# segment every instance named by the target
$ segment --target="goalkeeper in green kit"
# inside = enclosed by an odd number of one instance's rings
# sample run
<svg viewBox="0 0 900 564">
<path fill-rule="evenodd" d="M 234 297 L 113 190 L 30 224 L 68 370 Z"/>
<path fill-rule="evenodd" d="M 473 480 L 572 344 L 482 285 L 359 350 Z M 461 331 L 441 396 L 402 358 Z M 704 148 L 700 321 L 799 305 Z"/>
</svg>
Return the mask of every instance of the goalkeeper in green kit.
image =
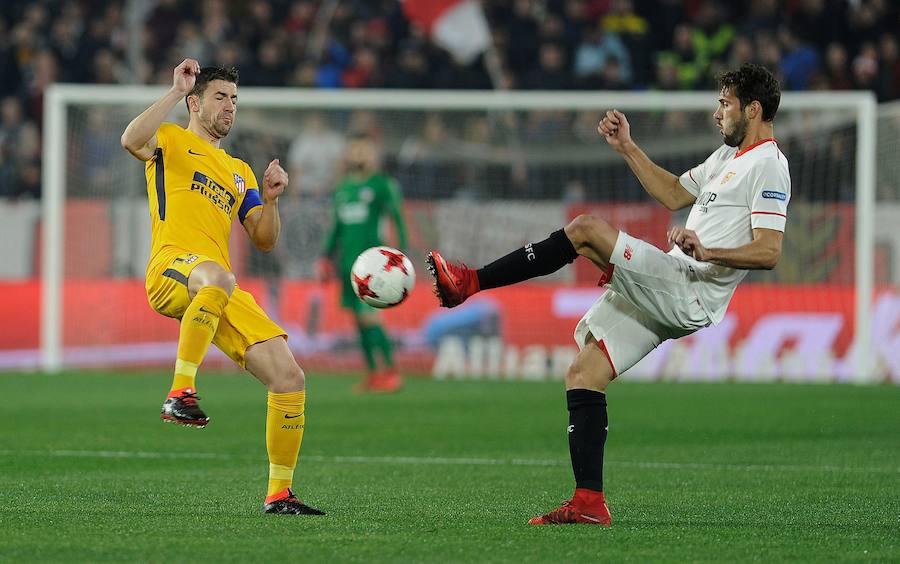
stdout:
<svg viewBox="0 0 900 564">
<path fill-rule="evenodd" d="M 333 194 L 333 224 L 327 237 L 322 259 L 318 261 L 317 270 L 319 281 L 326 281 L 336 270 L 342 285 L 341 306 L 353 312 L 368 371 L 367 377 L 357 389 L 368 392 L 394 392 L 402 386 L 402 379 L 394 364 L 391 341 L 382 326 L 378 310 L 367 305 L 356 296 L 350 282 L 351 267 L 357 256 L 366 249 L 384 244 L 381 231 L 387 216 L 394 221 L 399 249 L 405 249 L 407 242 L 406 231 L 401 212 L 401 196 L 396 182 L 378 170 L 378 156 L 374 141 L 363 133 L 351 137 L 345 153 L 345 176 L 340 179 Z M 376 352 L 382 358 L 381 370 L 376 361 Z"/>
</svg>

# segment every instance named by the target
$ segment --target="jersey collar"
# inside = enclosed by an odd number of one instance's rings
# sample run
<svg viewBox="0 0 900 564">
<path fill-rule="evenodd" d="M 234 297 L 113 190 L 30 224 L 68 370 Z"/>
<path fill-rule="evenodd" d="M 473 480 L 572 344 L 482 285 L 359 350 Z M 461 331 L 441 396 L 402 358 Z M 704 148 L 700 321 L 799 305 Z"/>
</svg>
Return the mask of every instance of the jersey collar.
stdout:
<svg viewBox="0 0 900 564">
<path fill-rule="evenodd" d="M 738 158 L 739 157 L 760 145 L 769 142 L 777 142 L 776 138 L 771 137 L 769 138 L 765 138 L 758 141 L 756 143 L 752 144 L 744 149 L 739 151 L 735 153 L 734 158 Z"/>
</svg>

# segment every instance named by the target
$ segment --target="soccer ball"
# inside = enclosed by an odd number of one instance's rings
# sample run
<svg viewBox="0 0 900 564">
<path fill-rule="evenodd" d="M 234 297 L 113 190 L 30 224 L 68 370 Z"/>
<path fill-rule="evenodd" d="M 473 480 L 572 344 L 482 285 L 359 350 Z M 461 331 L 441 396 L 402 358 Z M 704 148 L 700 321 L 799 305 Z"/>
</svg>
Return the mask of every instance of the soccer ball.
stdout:
<svg viewBox="0 0 900 564">
<path fill-rule="evenodd" d="M 415 278 L 415 272 L 412 263 L 406 255 L 400 251 L 390 247 L 380 246 L 370 248 L 362 252 L 353 263 L 350 276 L 353 289 L 357 296 L 365 303 L 376 308 L 386 308 L 395 306 L 403 302 L 408 296 L 414 286 Z"/>
</svg>

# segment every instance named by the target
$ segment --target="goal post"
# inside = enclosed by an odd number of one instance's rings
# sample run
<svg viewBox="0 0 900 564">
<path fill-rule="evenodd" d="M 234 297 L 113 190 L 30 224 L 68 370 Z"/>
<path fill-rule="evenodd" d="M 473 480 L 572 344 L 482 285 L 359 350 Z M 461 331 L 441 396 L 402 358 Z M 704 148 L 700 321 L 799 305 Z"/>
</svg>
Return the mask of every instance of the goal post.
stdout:
<svg viewBox="0 0 900 564">
<path fill-rule="evenodd" d="M 475 264 L 508 245 L 547 235 L 546 227 L 580 210 L 600 210 L 628 223 L 623 228 L 641 237 L 643 216 L 655 234 L 667 216 L 649 215 L 652 204 L 637 191 L 627 166 L 599 139 L 586 134 L 588 118 L 611 107 L 633 114 L 634 137 L 654 160 L 660 157 L 675 175 L 700 162 L 718 145 L 711 118 L 717 96 L 712 92 L 580 92 L 334 91 L 240 87 L 237 125 L 224 146 L 233 142 L 250 151 L 287 150 L 293 138 L 302 134 L 306 116 L 315 112 L 344 133 L 361 126 L 377 132 L 388 172 L 399 176 L 410 214 L 423 213 L 417 245 L 433 244 Z M 804 379 L 868 381 L 881 378 L 872 341 L 877 105 L 872 93 L 852 92 L 783 93 L 775 133 L 803 151 L 803 159 L 786 150 L 795 186 L 815 186 L 819 193 L 803 193 L 794 187 L 791 209 L 800 209 L 807 222 L 801 226 L 788 221 L 786 254 L 797 247 L 805 254 L 792 275 L 774 279 L 763 274 L 745 283 L 759 291 L 745 294 L 738 324 L 725 346 L 735 358 L 756 333 L 748 320 L 760 320 L 772 306 L 788 313 L 787 298 L 772 303 L 761 297 L 767 291 L 812 292 L 798 312 L 831 311 L 821 302 L 844 286 L 851 295 L 846 327 L 836 330 L 836 340 L 848 340 L 819 376 Z M 125 123 L 165 92 L 159 87 L 54 84 L 46 91 L 44 109 L 39 367 L 51 373 L 82 362 L 104 364 L 102 356 L 85 356 L 86 338 L 71 346 L 65 336 L 75 330 L 65 318 L 68 300 L 78 300 L 77 275 L 67 277 L 74 245 L 96 249 L 97 254 L 114 253 L 117 241 L 78 242 L 73 239 L 91 224 L 66 226 L 67 218 L 101 217 L 118 213 L 111 203 L 106 213 L 71 209 L 73 184 L 78 184 L 78 197 L 111 202 L 118 197 L 113 190 L 94 188 L 80 174 L 91 154 L 117 140 Z M 574 326 L 574 309 L 597 292 L 587 267 L 533 284 L 550 292 L 534 299 L 568 319 L 557 327 Z M 834 227 L 836 241 L 851 223 L 850 262 L 826 249 L 826 260 L 841 262 L 854 272 L 846 278 L 810 267 L 817 252 L 795 243 L 812 234 L 806 230 L 841 217 L 845 227 Z M 470 357 L 482 342 L 488 351 L 497 341 L 520 340 L 515 367 L 527 371 L 534 348 L 521 325 L 531 319 L 504 301 L 520 290 L 513 290 L 496 303 L 488 302 L 507 327 L 459 350 Z M 405 154 L 422 145 L 429 116 L 435 115 L 456 139 L 447 151 L 418 168 L 404 165 Z M 764 380 L 812 370 L 815 362 L 789 358 L 798 338 L 795 356 L 805 354 L 803 333 L 777 344 L 777 375 L 768 366 L 748 364 Z M 317 300 L 331 301 L 336 289 L 318 294 L 305 266 L 280 264 L 278 269 L 300 285 L 286 289 L 288 303 L 295 295 L 313 321 Z M 424 350 L 432 328 L 429 318 L 407 323 L 400 307 L 386 315 L 413 352 Z M 654 377 L 677 377 L 694 366 L 683 359 L 700 355 L 699 346 L 668 355 L 653 371 Z M 443 241 L 433 232 L 459 209 L 470 216 L 474 228 Z M 142 184 L 141 163 L 116 160 L 109 170 L 91 173 L 127 178 L 131 186 Z M 113 360 L 146 353 L 160 338 L 154 335 L 129 337 L 132 349 L 108 349 Z M 819 151 L 806 151 L 809 145 L 830 143 L 815 136 L 824 132 L 838 140 Z M 552 366 L 554 340 L 534 363 Z M 91 119 L 106 124 L 109 132 L 90 136 Z M 465 370 L 470 377 L 485 367 L 471 359 Z M 317 358 L 322 349 L 312 346 L 297 353 Z M 179 106 L 171 118 L 183 125 L 187 118 Z M 121 227 L 103 227 L 112 240 Z M 441 362 L 440 345 L 427 358 Z M 308 331 L 291 342 L 310 343 Z M 454 177 L 452 186 L 438 187 L 449 175 Z M 141 278 L 135 266 L 124 277 Z M 82 277 L 103 276 L 100 267 Z M 512 354 L 504 347 L 501 362 L 506 363 Z M 532 328 L 536 343 L 545 337 Z M 739 371 L 733 359 L 723 365 Z M 526 180 L 517 179 L 518 166 Z M 117 143 L 109 150 L 123 152 Z"/>
</svg>

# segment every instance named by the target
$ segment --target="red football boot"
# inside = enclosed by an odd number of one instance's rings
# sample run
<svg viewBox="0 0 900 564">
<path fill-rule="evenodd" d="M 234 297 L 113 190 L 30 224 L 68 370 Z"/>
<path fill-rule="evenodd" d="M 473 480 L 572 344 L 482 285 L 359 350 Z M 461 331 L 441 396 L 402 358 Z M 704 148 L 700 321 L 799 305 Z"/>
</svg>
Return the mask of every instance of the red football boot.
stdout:
<svg viewBox="0 0 900 564">
<path fill-rule="evenodd" d="M 188 387 L 171 391 L 168 395 L 162 407 L 160 418 L 164 421 L 173 423 L 184 426 L 202 428 L 208 424 L 209 419 L 198 405 L 196 391 L 192 388 Z"/>
<path fill-rule="evenodd" d="M 605 502 L 604 493 L 586 489 L 576 489 L 572 499 L 566 502 L 560 507 L 544 515 L 532 518 L 529 522 L 530 525 L 541 525 L 574 524 L 578 523 L 596 525 L 611 526 L 611 515 Z"/>
<path fill-rule="evenodd" d="M 427 256 L 426 261 L 427 267 L 434 279 L 434 293 L 439 299 L 441 306 L 451 308 L 463 303 L 467 298 L 480 290 L 476 271 L 463 264 L 455 264 L 447 262 L 438 251 L 432 251 Z"/>
<path fill-rule="evenodd" d="M 289 487 L 274 494 L 266 497 L 263 509 L 263 513 L 276 514 L 305 515 L 325 515 L 324 511 L 309 506 L 302 502 L 293 492 Z"/>
</svg>

